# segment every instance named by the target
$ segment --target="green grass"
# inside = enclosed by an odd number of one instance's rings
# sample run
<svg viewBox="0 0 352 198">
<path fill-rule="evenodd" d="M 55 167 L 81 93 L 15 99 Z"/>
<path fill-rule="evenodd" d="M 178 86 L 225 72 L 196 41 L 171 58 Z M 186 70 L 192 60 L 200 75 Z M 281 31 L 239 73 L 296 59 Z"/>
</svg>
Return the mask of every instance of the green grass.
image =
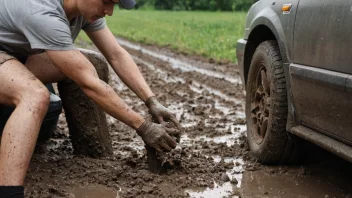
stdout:
<svg viewBox="0 0 352 198">
<path fill-rule="evenodd" d="M 106 17 L 107 23 L 113 34 L 134 41 L 147 44 L 155 44 L 161 46 L 168 46 L 177 51 L 192 54 L 200 55 L 217 60 L 229 60 L 235 63 L 236 61 L 235 49 L 237 40 L 243 37 L 244 31 L 244 27 L 246 12 L 204 12 L 184 11 L 180 12 L 168 11 L 126 11 L 117 9 L 112 17 Z"/>
</svg>

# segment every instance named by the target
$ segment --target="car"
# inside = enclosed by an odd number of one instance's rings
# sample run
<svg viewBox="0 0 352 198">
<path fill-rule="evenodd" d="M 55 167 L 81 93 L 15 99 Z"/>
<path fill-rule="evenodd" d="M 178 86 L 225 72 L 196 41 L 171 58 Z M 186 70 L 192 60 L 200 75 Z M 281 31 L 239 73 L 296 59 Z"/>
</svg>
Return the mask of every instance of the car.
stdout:
<svg viewBox="0 0 352 198">
<path fill-rule="evenodd" d="M 51 84 L 47 84 L 46 86 L 50 92 L 50 103 L 48 109 L 48 111 L 42 123 L 38 137 L 38 142 L 42 142 L 49 139 L 52 135 L 56 128 L 59 117 L 62 111 L 62 102 L 59 96 L 56 95 L 54 90 Z M 15 108 L 3 105 L 0 105 L 0 135 L 2 134 L 3 130 L 8 119 L 12 113 L 14 109 Z"/>
<path fill-rule="evenodd" d="M 249 9 L 246 20 L 244 38 L 237 40 L 236 51 L 241 78 L 246 90 L 246 103 L 247 139 L 251 151 L 261 163 L 272 164 L 293 163 L 297 162 L 304 151 L 303 138 L 347 160 L 352 162 L 352 57 L 350 53 L 352 41 L 352 27 L 349 23 L 352 19 L 352 0 L 321 1 L 317 0 L 259 0 Z"/>
</svg>

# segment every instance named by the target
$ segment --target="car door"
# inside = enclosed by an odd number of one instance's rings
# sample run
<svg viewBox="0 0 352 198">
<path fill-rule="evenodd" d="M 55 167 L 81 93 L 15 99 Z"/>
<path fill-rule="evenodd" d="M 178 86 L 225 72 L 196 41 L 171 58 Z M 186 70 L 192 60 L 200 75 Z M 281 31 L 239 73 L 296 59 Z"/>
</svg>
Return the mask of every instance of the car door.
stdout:
<svg viewBox="0 0 352 198">
<path fill-rule="evenodd" d="M 299 123 L 328 135 L 346 143 L 352 145 L 352 85 L 351 81 L 352 67 L 352 0 L 300 0 L 297 12 L 294 30 L 293 55 L 293 64 L 290 65 L 291 91 L 295 109 L 295 114 Z"/>
</svg>

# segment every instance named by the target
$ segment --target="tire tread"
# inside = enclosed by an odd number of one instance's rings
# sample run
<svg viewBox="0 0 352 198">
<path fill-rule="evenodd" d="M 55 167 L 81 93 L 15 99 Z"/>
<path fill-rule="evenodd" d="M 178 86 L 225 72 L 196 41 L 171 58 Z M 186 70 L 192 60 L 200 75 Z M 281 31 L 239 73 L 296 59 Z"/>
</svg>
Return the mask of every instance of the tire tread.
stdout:
<svg viewBox="0 0 352 198">
<path fill-rule="evenodd" d="M 286 131 L 286 126 L 288 113 L 287 90 L 286 82 L 282 59 L 277 41 L 263 41 L 257 48 L 253 56 L 249 72 L 247 87 L 246 105 L 247 123 L 248 126 L 251 122 L 249 114 L 248 105 L 251 101 L 250 94 L 251 86 L 248 86 L 258 70 L 257 62 L 263 61 L 268 64 L 265 65 L 267 72 L 268 77 L 271 85 L 271 112 L 270 110 L 271 115 L 268 128 L 272 129 L 267 131 L 266 136 L 263 141 L 259 146 L 254 141 L 250 130 L 247 131 L 247 136 L 251 151 L 258 159 L 260 163 L 271 164 L 281 164 L 287 162 L 293 161 L 293 155 L 294 151 L 297 146 L 292 140 L 293 139 Z M 247 127 L 250 129 L 250 126 Z"/>
</svg>

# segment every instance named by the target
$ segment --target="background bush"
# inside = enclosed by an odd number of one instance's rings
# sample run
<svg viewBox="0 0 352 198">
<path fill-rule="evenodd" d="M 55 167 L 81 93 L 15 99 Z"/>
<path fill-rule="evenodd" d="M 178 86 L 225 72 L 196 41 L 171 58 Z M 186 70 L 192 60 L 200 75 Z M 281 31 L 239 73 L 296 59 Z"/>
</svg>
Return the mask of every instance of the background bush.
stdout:
<svg viewBox="0 0 352 198">
<path fill-rule="evenodd" d="M 248 10 L 251 5 L 258 0 L 137 0 L 137 5 L 136 9 L 144 9 L 149 8 L 147 9 L 168 10 L 198 10 L 221 11 L 243 11 Z"/>
</svg>

